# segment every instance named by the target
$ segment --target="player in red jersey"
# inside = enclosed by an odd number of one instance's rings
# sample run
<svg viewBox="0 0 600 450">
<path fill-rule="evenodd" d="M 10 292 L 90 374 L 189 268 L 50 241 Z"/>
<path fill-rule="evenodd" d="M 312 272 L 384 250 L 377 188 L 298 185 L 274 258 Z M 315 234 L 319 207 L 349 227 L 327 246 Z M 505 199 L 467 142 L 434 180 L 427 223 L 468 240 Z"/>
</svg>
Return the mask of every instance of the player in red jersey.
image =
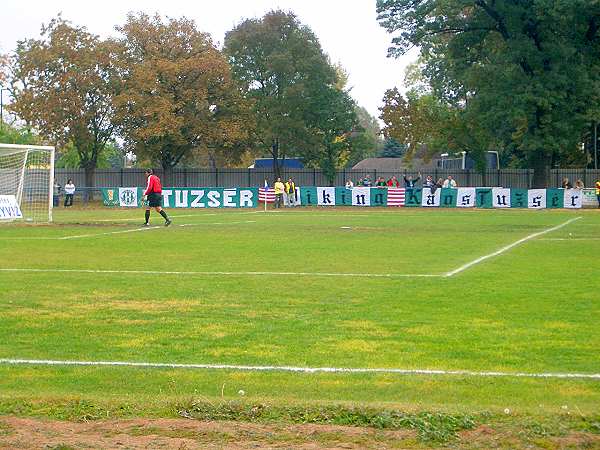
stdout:
<svg viewBox="0 0 600 450">
<path fill-rule="evenodd" d="M 150 212 L 153 207 L 165 220 L 165 226 L 170 226 L 171 221 L 164 210 L 162 208 L 162 186 L 159 177 L 155 175 L 153 169 L 147 169 L 145 173 L 147 178 L 147 186 L 144 192 L 144 200 L 148 199 L 148 205 L 145 212 L 145 222 L 144 226 L 149 226 Z"/>
</svg>

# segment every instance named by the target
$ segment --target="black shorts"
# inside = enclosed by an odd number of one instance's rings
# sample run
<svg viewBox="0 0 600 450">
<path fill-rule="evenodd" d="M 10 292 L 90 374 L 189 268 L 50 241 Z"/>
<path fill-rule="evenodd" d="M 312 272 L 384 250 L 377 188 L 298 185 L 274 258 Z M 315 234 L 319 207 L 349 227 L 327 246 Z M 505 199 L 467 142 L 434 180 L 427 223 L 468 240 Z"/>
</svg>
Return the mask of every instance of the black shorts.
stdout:
<svg viewBox="0 0 600 450">
<path fill-rule="evenodd" d="M 149 206 L 150 207 L 161 207 L 162 205 L 162 195 L 157 193 L 151 193 L 147 195 Z"/>
</svg>

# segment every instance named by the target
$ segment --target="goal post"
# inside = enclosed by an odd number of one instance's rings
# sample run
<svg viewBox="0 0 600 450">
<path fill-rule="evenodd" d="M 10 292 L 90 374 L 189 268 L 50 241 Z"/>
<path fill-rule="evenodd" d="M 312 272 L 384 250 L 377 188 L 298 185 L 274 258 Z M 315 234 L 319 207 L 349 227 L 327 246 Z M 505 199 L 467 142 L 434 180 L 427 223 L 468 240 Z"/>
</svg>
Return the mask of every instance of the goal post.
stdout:
<svg viewBox="0 0 600 450">
<path fill-rule="evenodd" d="M 52 216 L 54 189 L 54 161 L 55 151 L 54 147 L 45 146 L 7 144 L 0 144 L 0 198 L 4 205 L 9 205 L 7 209 L 0 209 L 0 224 L 20 220 L 37 223 L 43 223 L 52 222 Z M 16 214 L 14 209 L 9 206 L 14 203 L 19 206 L 21 215 Z"/>
</svg>

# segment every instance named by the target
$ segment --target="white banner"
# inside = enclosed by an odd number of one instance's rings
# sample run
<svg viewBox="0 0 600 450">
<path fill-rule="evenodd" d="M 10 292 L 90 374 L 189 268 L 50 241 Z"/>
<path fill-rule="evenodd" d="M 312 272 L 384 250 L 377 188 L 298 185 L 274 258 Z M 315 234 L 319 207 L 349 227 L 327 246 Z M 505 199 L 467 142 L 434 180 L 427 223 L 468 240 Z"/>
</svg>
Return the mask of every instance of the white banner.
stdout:
<svg viewBox="0 0 600 450">
<path fill-rule="evenodd" d="M 547 200 L 546 189 L 529 189 L 528 192 L 528 209 L 546 209 Z"/>
<path fill-rule="evenodd" d="M 441 199 L 441 189 L 436 189 L 432 195 L 430 188 L 423 188 L 422 193 L 422 207 L 439 207 Z"/>
<path fill-rule="evenodd" d="M 597 208 L 599 205 L 597 198 L 596 191 L 595 189 L 584 189 L 583 192 L 583 200 L 582 205 L 585 207 Z"/>
<path fill-rule="evenodd" d="M 578 209 L 582 208 L 583 204 L 583 192 L 579 189 L 565 189 L 564 194 L 564 208 L 573 209 Z"/>
<path fill-rule="evenodd" d="M 476 201 L 476 188 L 458 188 L 457 197 L 457 202 L 456 207 L 461 208 L 466 208 L 475 207 Z"/>
<path fill-rule="evenodd" d="M 335 187 L 317 187 L 318 206 L 335 206 L 336 202 Z"/>
<path fill-rule="evenodd" d="M 510 189 L 506 188 L 492 188 L 493 204 L 493 208 L 511 208 L 511 194 Z"/>
<path fill-rule="evenodd" d="M 9 220 L 23 218 L 22 213 L 16 199 L 15 195 L 0 195 L 0 220 Z"/>
<path fill-rule="evenodd" d="M 119 188 L 119 205 L 122 207 L 138 207 L 138 188 Z"/>
<path fill-rule="evenodd" d="M 370 202 L 371 188 L 367 187 L 356 187 L 352 189 L 352 206 L 370 206 Z"/>
</svg>

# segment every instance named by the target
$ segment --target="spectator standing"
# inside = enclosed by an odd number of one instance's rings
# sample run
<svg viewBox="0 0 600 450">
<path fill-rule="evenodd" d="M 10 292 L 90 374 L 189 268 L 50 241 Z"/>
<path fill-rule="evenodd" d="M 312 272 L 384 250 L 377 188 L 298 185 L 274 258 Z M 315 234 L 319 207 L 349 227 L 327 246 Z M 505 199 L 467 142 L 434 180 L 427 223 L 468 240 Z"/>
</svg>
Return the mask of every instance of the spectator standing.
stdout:
<svg viewBox="0 0 600 450">
<path fill-rule="evenodd" d="M 578 179 L 575 183 L 575 189 L 584 189 L 585 187 L 583 181 L 580 179 Z"/>
<path fill-rule="evenodd" d="M 431 190 L 431 194 L 434 194 L 437 190 L 442 188 L 444 183 L 443 179 L 441 178 L 439 178 L 435 184 L 430 188 Z"/>
<path fill-rule="evenodd" d="M 347 180 L 347 181 L 345 185 L 346 189 L 351 189 L 355 186 L 354 185 L 351 179 Z"/>
<path fill-rule="evenodd" d="M 68 179 L 67 182 L 64 187 L 65 193 L 64 207 L 68 207 L 73 205 L 73 198 L 76 188 L 72 180 L 73 179 Z"/>
<path fill-rule="evenodd" d="M 408 177 L 405 174 L 404 179 L 405 188 L 410 189 L 411 189 L 415 188 L 416 184 L 421 178 L 421 174 L 419 171 L 417 178 L 415 179 L 414 180 L 410 174 Z"/>
<path fill-rule="evenodd" d="M 565 178 L 563 178 L 561 186 L 564 189 L 572 189 L 573 186 L 572 185 L 570 181 L 566 176 Z"/>
<path fill-rule="evenodd" d="M 400 184 L 396 177 L 397 176 L 392 176 L 392 177 L 389 181 L 388 179 L 387 186 L 390 187 L 395 188 L 399 188 L 400 186 Z"/>
<path fill-rule="evenodd" d="M 277 180 L 274 185 L 275 201 L 275 208 L 281 208 L 281 204 L 283 203 L 283 196 L 285 191 L 285 187 L 283 181 L 282 183 L 281 178 L 277 178 Z"/>
<path fill-rule="evenodd" d="M 457 184 L 456 182 L 450 174 L 444 182 L 443 185 L 444 188 L 457 188 Z"/>
<path fill-rule="evenodd" d="M 372 186 L 372 182 L 370 176 L 371 175 L 366 175 L 363 179 L 363 181 L 362 186 L 366 187 L 370 187 Z"/>
<path fill-rule="evenodd" d="M 375 186 L 379 188 L 383 188 L 387 187 L 387 183 L 385 181 L 383 177 L 379 177 L 377 181 Z"/>
<path fill-rule="evenodd" d="M 598 208 L 600 208 L 600 180 L 597 180 L 595 184 L 596 194 L 598 202 Z"/>
<path fill-rule="evenodd" d="M 434 189 L 433 188 L 435 185 L 435 183 L 432 177 L 433 176 L 427 176 L 425 181 L 423 185 L 426 188 Z"/>
<path fill-rule="evenodd" d="M 296 186 L 291 176 L 285 184 L 285 191 L 287 199 L 287 203 L 288 207 L 294 207 L 296 203 Z"/>
</svg>

